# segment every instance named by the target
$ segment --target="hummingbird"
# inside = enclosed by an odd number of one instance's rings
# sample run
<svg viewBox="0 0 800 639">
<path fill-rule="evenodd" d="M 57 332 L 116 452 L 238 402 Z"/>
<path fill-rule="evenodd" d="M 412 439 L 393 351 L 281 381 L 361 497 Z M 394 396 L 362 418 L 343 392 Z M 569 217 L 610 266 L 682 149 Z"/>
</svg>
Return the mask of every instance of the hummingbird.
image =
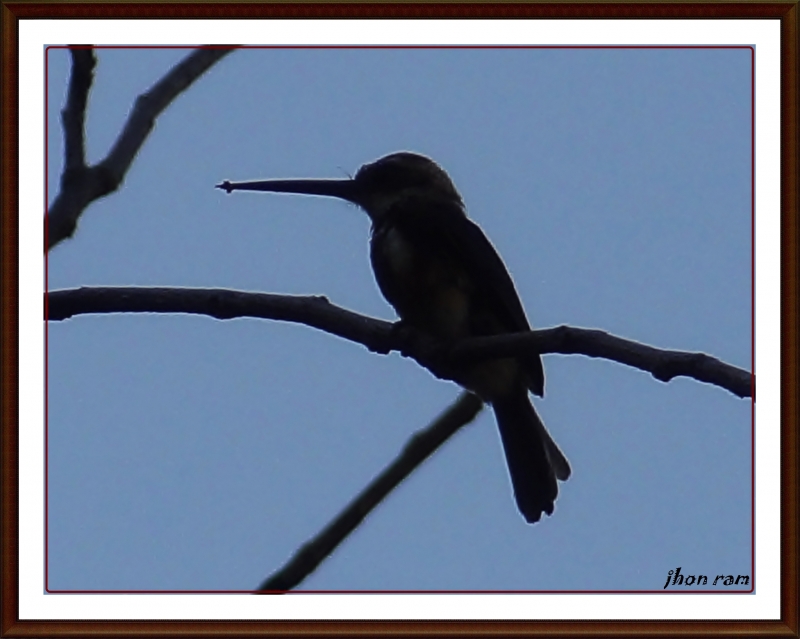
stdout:
<svg viewBox="0 0 800 639">
<path fill-rule="evenodd" d="M 359 167 L 354 177 L 341 179 L 295 179 L 218 183 L 217 187 L 229 193 L 236 189 L 335 197 L 360 206 L 371 220 L 370 260 L 378 287 L 405 325 L 451 345 L 461 339 L 531 330 L 525 312 L 510 275 L 497 251 L 477 224 L 468 218 L 464 202 L 447 172 L 431 159 L 409 151 L 395 152 Z M 528 395 L 544 395 L 544 371 L 540 355 L 522 353 L 516 357 L 506 357 L 459 365 L 453 379 L 493 407 L 517 506 L 527 523 L 539 522 L 542 513 L 552 515 L 560 481 L 567 480 L 571 472 L 569 463 L 546 429 Z"/>
</svg>

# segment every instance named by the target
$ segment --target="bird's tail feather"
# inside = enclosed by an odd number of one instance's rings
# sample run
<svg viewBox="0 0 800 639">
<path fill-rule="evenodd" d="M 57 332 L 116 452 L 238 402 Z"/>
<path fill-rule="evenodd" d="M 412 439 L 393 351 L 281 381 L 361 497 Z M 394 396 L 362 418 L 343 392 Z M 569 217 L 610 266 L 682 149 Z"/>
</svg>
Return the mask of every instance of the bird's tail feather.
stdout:
<svg viewBox="0 0 800 639">
<path fill-rule="evenodd" d="M 551 516 L 558 492 L 557 479 L 566 480 L 571 472 L 568 461 L 548 433 L 530 401 L 527 392 L 519 392 L 495 401 L 493 405 L 505 453 L 516 502 L 525 520 L 532 524 L 540 519 L 543 512 Z"/>
</svg>

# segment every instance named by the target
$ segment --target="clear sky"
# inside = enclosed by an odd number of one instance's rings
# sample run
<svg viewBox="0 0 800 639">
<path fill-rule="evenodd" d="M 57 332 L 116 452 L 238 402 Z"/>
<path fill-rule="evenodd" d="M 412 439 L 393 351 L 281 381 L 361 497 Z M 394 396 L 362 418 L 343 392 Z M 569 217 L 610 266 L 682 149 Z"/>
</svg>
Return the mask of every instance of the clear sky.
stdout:
<svg viewBox="0 0 800 639">
<path fill-rule="evenodd" d="M 381 155 L 403 149 L 430 155 L 450 173 L 474 218 L 501 253 L 535 328 L 564 324 L 600 329 L 659 347 L 705 352 L 745 369 L 751 365 L 751 50 L 741 49 L 342 49 L 238 50 L 216 65 L 162 115 L 119 191 L 89 207 L 74 239 L 54 248 L 49 257 L 50 290 L 84 285 L 214 287 L 288 294 L 322 294 L 348 309 L 390 321 L 396 318 L 374 283 L 368 260 L 369 219 L 352 205 L 322 198 L 243 193 L 228 196 L 212 187 L 220 181 L 278 177 L 342 177 Z M 458 396 L 458 388 L 395 354 L 387 357 L 299 324 L 175 315 L 81 316 L 49 326 L 49 586 L 53 589 L 243 590 L 255 587 L 316 533 L 401 450 L 406 441 Z M 493 415 L 485 410 L 394 492 L 302 587 L 307 589 L 660 590 L 671 568 L 690 574 L 751 574 L 751 403 L 684 377 L 663 385 L 639 370 L 585 357 L 547 355 L 546 396 L 535 405 L 573 467 L 551 517 L 527 526 L 515 507 Z M 103 158 L 136 98 L 187 53 L 183 50 L 100 50 L 86 127 L 89 161 Z M 63 155 L 59 116 L 70 66 L 65 50 L 49 51 L 48 158 L 50 200 L 57 190 Z"/>
</svg>

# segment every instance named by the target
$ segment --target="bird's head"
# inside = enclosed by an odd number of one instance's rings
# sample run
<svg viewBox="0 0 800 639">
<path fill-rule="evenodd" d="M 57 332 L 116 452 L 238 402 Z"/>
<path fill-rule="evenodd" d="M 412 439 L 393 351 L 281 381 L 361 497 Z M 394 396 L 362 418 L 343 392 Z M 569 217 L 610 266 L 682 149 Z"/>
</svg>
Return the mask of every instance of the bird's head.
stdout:
<svg viewBox="0 0 800 639">
<path fill-rule="evenodd" d="M 454 202 L 463 207 L 462 199 L 446 172 L 430 158 L 419 154 L 404 151 L 390 154 L 360 167 L 353 178 L 341 179 L 312 179 L 270 180 L 232 183 L 227 181 L 216 186 L 230 193 L 234 190 L 252 190 L 338 197 L 354 203 L 363 208 L 374 222 L 382 217 L 395 202 L 405 197 L 414 196 L 442 199 Z"/>
<path fill-rule="evenodd" d="M 436 163 L 426 156 L 409 152 L 398 152 L 383 157 L 373 162 L 363 165 L 357 172 L 354 179 L 360 201 L 356 203 L 363 207 L 373 218 L 378 217 L 396 201 L 410 195 L 451 200 L 463 205 L 461 198 L 448 174 Z"/>
</svg>

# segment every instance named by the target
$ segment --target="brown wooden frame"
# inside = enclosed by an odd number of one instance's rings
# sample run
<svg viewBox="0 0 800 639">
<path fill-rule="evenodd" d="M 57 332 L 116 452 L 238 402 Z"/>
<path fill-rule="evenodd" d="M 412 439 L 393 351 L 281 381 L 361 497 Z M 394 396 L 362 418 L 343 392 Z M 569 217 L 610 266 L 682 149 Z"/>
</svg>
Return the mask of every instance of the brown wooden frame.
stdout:
<svg viewBox="0 0 800 639">
<path fill-rule="evenodd" d="M 148 3 L 142 2 L 120 3 L 0 3 L 2 38 L 2 78 L 0 103 L 2 126 L 2 195 L 0 282 L 2 301 L 0 320 L 1 428 L 0 432 L 2 516 L 2 603 L 0 633 L 3 637 L 98 636 L 246 636 L 295 635 L 393 636 L 499 636 L 548 635 L 571 636 L 761 636 L 798 637 L 798 544 L 798 403 L 800 383 L 798 376 L 798 269 L 798 3 L 794 1 L 769 3 L 749 2 L 725 3 L 648 3 L 366 4 Z M 781 615 L 780 621 L 483 621 L 479 622 L 439 621 L 399 622 L 363 621 L 20 621 L 18 614 L 18 357 L 18 145 L 18 27 L 20 19 L 65 18 L 268 18 L 583 18 L 691 19 L 706 18 L 781 19 L 781 337 L 782 406 L 781 411 Z"/>
</svg>

